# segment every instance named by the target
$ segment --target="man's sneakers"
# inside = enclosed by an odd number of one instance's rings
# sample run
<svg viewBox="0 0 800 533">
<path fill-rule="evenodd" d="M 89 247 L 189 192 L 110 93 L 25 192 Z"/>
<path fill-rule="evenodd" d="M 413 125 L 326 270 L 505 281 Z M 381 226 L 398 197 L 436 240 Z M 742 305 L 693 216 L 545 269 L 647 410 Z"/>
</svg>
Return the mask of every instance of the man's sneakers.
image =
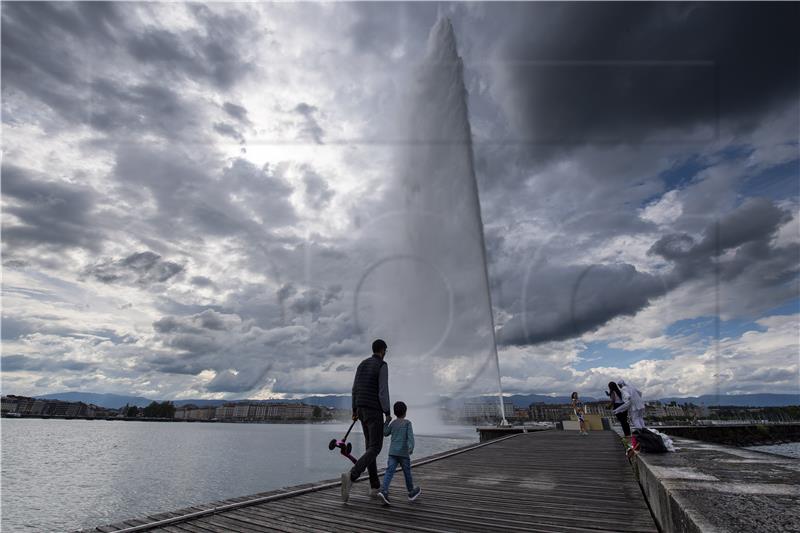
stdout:
<svg viewBox="0 0 800 533">
<path fill-rule="evenodd" d="M 369 486 L 368 487 L 368 497 L 371 499 L 376 499 L 378 498 L 378 494 L 380 490 L 379 488 L 373 488 Z"/>
<path fill-rule="evenodd" d="M 342 501 L 346 502 L 349 500 L 350 492 L 352 486 L 352 482 L 349 471 L 342 474 L 341 479 L 341 493 Z"/>
<path fill-rule="evenodd" d="M 378 491 L 378 496 L 383 502 L 386 506 L 390 505 L 390 502 L 388 494 L 382 491 Z"/>
</svg>

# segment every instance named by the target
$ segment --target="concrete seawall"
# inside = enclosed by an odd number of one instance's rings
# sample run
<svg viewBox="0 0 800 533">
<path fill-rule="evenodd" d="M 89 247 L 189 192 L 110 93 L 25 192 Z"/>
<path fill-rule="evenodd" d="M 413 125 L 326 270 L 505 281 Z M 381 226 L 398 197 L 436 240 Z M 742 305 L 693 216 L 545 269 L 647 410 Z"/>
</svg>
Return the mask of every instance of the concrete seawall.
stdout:
<svg viewBox="0 0 800 533">
<path fill-rule="evenodd" d="M 773 532 L 800 532 L 800 460 L 721 445 L 674 437 L 675 445 L 680 449 L 677 453 L 637 455 L 632 462 L 636 476 L 660 529 L 666 533 L 701 533 L 766 531 Z"/>
</svg>

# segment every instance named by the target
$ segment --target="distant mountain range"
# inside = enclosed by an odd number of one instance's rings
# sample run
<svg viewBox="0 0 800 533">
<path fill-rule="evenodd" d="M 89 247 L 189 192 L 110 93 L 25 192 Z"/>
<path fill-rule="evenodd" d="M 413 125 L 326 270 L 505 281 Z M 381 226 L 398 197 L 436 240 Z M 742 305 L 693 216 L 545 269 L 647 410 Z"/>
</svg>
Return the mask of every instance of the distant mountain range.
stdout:
<svg viewBox="0 0 800 533">
<path fill-rule="evenodd" d="M 735 395 L 719 395 L 719 405 L 743 407 L 775 407 L 791 405 L 800 405 L 800 393 L 796 394 L 757 394 Z M 672 397 L 660 399 L 663 402 L 692 403 L 698 405 L 703 404 L 707 406 L 717 405 L 717 396 L 708 394 L 697 397 Z"/>
<path fill-rule="evenodd" d="M 145 407 L 154 400 L 145 397 L 83 392 L 62 392 L 38 396 L 44 399 L 56 399 L 65 401 L 90 403 L 106 408 L 117 409 L 126 405 Z M 177 400 L 173 402 L 176 406 L 191 404 L 199 406 L 217 406 L 230 401 L 247 401 L 265 403 L 303 403 L 333 408 L 349 408 L 351 404 L 350 396 L 325 395 L 286 400 L 249 400 L 245 399 L 233 400 L 217 400 L 195 399 Z M 747 395 L 722 395 L 719 399 L 719 404 L 728 406 L 773 407 L 791 405 L 800 405 L 800 394 L 749 394 Z M 512 402 L 515 407 L 526 407 L 533 403 L 562 404 L 571 402 L 568 396 L 524 395 L 505 396 L 505 399 Z M 718 404 L 716 395 L 703 395 L 698 397 L 675 397 L 661 398 L 661 402 L 669 402 L 703 404 L 709 406 Z M 468 399 L 444 399 L 449 408 L 459 408 Z M 582 396 L 584 402 L 598 401 L 598 397 Z"/>
<path fill-rule="evenodd" d="M 58 393 L 36 396 L 36 398 L 57 400 L 72 402 L 82 402 L 112 409 L 117 409 L 126 405 L 142 407 L 146 406 L 152 402 L 152 400 L 138 396 L 129 396 L 114 394 L 106 394 L 83 392 L 63 392 Z"/>
</svg>

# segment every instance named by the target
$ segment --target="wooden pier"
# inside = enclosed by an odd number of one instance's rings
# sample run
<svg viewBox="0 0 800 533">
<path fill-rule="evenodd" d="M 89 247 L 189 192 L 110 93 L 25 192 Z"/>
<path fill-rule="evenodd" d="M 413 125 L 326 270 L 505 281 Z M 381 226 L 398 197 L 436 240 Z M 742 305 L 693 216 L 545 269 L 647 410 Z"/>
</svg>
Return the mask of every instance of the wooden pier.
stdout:
<svg viewBox="0 0 800 533">
<path fill-rule="evenodd" d="M 346 504 L 341 501 L 338 479 L 182 510 L 97 528 L 91 531 L 113 532 L 154 531 L 177 533 L 366 531 L 372 532 L 405 531 L 446 532 L 498 531 L 555 533 L 600 532 L 658 532 L 656 526 L 616 434 L 609 431 L 592 432 L 587 436 L 560 430 L 512 435 L 419 461 L 413 468 L 415 483 L 422 487 L 423 493 L 415 503 L 406 500 L 402 473 L 398 472 L 391 488 L 392 505 L 388 507 L 367 495 L 368 483 L 363 479 L 353 485 L 350 501 Z"/>
</svg>

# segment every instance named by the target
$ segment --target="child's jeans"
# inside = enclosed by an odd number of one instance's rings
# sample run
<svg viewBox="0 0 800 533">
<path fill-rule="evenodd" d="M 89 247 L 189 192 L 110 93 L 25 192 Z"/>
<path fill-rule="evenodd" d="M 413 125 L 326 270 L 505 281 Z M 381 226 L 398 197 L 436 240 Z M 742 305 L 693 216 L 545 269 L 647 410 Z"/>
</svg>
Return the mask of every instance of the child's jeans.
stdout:
<svg viewBox="0 0 800 533">
<path fill-rule="evenodd" d="M 381 489 L 385 494 L 388 494 L 388 489 L 393 477 L 398 464 L 401 466 L 404 474 L 407 491 L 410 493 L 414 488 L 411 471 L 411 462 L 409 457 L 389 455 L 387 467 L 385 474 L 384 473 L 383 485 Z"/>
</svg>

